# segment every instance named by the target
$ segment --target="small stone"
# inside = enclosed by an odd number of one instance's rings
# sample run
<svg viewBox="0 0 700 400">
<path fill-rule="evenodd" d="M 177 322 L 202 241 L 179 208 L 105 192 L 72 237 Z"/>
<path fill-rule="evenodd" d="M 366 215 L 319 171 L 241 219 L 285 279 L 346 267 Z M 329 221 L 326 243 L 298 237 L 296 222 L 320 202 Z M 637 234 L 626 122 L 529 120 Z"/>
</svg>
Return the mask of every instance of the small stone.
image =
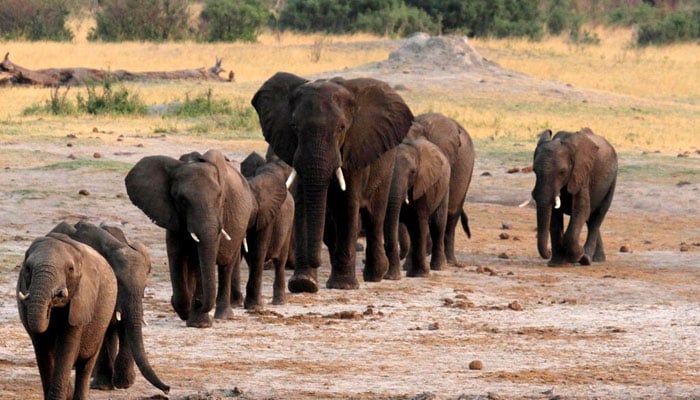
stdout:
<svg viewBox="0 0 700 400">
<path fill-rule="evenodd" d="M 98 152 L 94 152 L 96 153 L 93 153 L 93 158 L 98 159 L 102 157 L 102 154 Z"/>
<path fill-rule="evenodd" d="M 73 145 L 73 144 L 69 142 L 69 143 L 66 144 L 67 147 L 72 147 Z"/>
<path fill-rule="evenodd" d="M 508 168 L 507 173 L 509 173 L 510 174 L 519 172 L 522 170 L 518 167 L 513 167 L 509 169 Z"/>
<path fill-rule="evenodd" d="M 512 224 L 509 222 L 502 222 L 502 229 L 504 230 L 508 230 L 512 229 Z"/>
<path fill-rule="evenodd" d="M 78 193 L 80 195 L 85 196 L 89 196 L 90 194 L 90 192 L 86 189 L 80 189 Z"/>
<path fill-rule="evenodd" d="M 135 146 L 137 147 L 142 148 L 145 146 L 141 143 L 140 143 Z"/>
<path fill-rule="evenodd" d="M 428 325 L 428 330 L 436 330 L 440 329 L 439 324 L 438 322 L 433 322 Z"/>
<path fill-rule="evenodd" d="M 629 253 L 630 251 L 630 247 L 626 245 L 622 245 L 619 251 L 622 253 Z"/>
<path fill-rule="evenodd" d="M 499 260 L 500 259 L 509 259 L 510 257 L 504 252 L 503 252 L 498 255 Z"/>
<path fill-rule="evenodd" d="M 684 153 L 680 153 L 676 156 L 679 158 L 682 158 L 689 157 L 689 153 L 687 152 L 682 152 Z"/>
<path fill-rule="evenodd" d="M 472 370 L 481 370 L 483 369 L 483 365 L 482 361 L 478 360 L 474 360 L 469 363 L 469 369 Z"/>
<path fill-rule="evenodd" d="M 493 175 L 490 172 L 486 171 L 487 172 L 483 172 L 481 175 L 481 176 L 485 176 L 489 177 Z"/>
<path fill-rule="evenodd" d="M 534 171 L 534 170 L 533 166 L 525 166 L 527 167 L 523 167 L 521 170 L 522 173 L 530 173 Z"/>
<path fill-rule="evenodd" d="M 514 302 L 509 303 L 508 308 L 515 311 L 522 311 L 523 309 L 521 305 L 516 301 L 512 301 Z"/>
<path fill-rule="evenodd" d="M 519 236 L 513 236 L 512 239 L 514 241 L 520 241 L 521 239 L 520 240 Z"/>
<path fill-rule="evenodd" d="M 122 199 L 127 197 L 126 194 L 122 193 L 118 193 L 116 196 L 116 198 Z"/>
<path fill-rule="evenodd" d="M 118 143 L 119 142 L 122 142 L 124 140 L 122 139 L 124 138 L 121 137 L 117 138 Z"/>
<path fill-rule="evenodd" d="M 70 159 L 74 159 L 72 160 L 76 159 L 76 156 L 75 155 L 71 153 L 67 158 Z"/>
<path fill-rule="evenodd" d="M 690 250 L 689 246 L 684 244 L 680 246 L 680 251 L 682 252 L 686 252 Z"/>
<path fill-rule="evenodd" d="M 74 139 L 78 137 L 74 134 L 70 134 L 66 135 L 67 138 Z"/>
<path fill-rule="evenodd" d="M 678 187 L 687 186 L 685 185 L 690 185 L 691 183 L 691 182 L 683 180 L 684 181 L 680 181 L 675 185 Z"/>
<path fill-rule="evenodd" d="M 500 232 L 499 238 L 502 240 L 506 240 L 510 238 L 510 235 L 508 233 L 502 232 L 501 234 Z"/>
<path fill-rule="evenodd" d="M 648 245 L 652 244 L 653 242 L 649 240 L 645 240 L 644 239 L 643 244 Z"/>
<path fill-rule="evenodd" d="M 97 127 L 93 127 L 92 130 L 93 134 L 94 133 L 100 132 L 99 131 Z"/>
</svg>

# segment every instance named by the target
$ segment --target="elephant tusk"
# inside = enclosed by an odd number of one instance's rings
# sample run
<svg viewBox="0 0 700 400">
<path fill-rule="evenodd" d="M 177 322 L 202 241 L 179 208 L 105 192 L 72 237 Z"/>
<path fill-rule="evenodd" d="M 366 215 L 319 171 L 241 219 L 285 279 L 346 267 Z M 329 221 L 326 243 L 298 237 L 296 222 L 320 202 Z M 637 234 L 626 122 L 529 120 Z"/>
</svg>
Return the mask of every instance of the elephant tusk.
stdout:
<svg viewBox="0 0 700 400">
<path fill-rule="evenodd" d="M 532 201 L 532 198 L 529 199 L 519 205 L 518 207 L 521 208 L 528 206 Z"/>
<path fill-rule="evenodd" d="M 555 198 L 555 202 L 554 207 L 555 209 L 559 209 L 561 206 L 561 202 L 560 197 L 558 194 Z"/>
<path fill-rule="evenodd" d="M 115 314 L 115 318 L 117 321 L 121 321 L 122 319 L 122 317 L 121 312 L 117 311 Z"/>
<path fill-rule="evenodd" d="M 69 291 L 67 287 L 61 290 L 61 293 L 62 297 L 67 298 L 69 294 Z"/>
<path fill-rule="evenodd" d="M 287 179 L 285 183 L 287 189 L 289 189 L 293 183 L 296 177 L 296 170 L 292 169 L 292 171 Z"/>
<path fill-rule="evenodd" d="M 145 326 L 149 326 L 148 322 L 146 321 L 145 316 L 142 320 L 142 324 Z"/>
<path fill-rule="evenodd" d="M 408 194 L 405 199 L 405 202 L 406 204 L 410 204 L 410 200 Z"/>
<path fill-rule="evenodd" d="M 226 240 L 230 241 L 231 239 L 230 235 L 229 235 L 222 227 L 221 232 L 224 236 Z"/>
<path fill-rule="evenodd" d="M 199 239 L 195 233 L 191 232 L 190 234 L 192 238 L 195 242 L 199 243 L 200 241 Z"/>
<path fill-rule="evenodd" d="M 248 253 L 248 246 L 246 238 L 244 238 L 243 241 L 243 247 L 245 252 Z"/>
<path fill-rule="evenodd" d="M 341 190 L 344 191 L 346 190 L 346 183 L 343 174 L 342 169 L 339 167 L 338 166 L 335 173 L 339 183 Z"/>
<path fill-rule="evenodd" d="M 27 299 L 29 296 L 29 294 L 26 294 L 19 290 L 18 295 L 19 300 L 23 301 Z"/>
</svg>

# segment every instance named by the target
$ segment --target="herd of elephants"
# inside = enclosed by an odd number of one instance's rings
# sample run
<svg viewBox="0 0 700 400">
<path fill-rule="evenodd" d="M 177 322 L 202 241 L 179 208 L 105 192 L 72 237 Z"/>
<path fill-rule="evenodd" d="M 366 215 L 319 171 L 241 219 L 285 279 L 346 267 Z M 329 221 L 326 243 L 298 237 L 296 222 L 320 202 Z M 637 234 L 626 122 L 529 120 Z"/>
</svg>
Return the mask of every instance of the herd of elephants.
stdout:
<svg viewBox="0 0 700 400">
<path fill-rule="evenodd" d="M 262 275 L 266 265 L 274 267 L 273 304 L 285 304 L 286 289 L 293 293 L 319 291 L 322 241 L 328 247 L 331 269 L 326 288 L 352 290 L 359 286 L 355 271 L 358 235 L 366 235 L 365 261 L 362 273 L 364 281 L 396 280 L 406 276 L 421 277 L 455 263 L 455 231 L 459 222 L 470 235 L 464 204 L 473 171 L 475 152 L 470 135 L 457 122 L 436 112 L 415 116 L 398 93 L 386 83 L 372 78 L 308 80 L 282 71 L 264 82 L 252 99 L 269 150 L 264 158 L 254 152 L 238 166 L 217 150 L 184 154 L 178 159 L 162 155 L 147 156 L 134 165 L 125 178 L 128 196 L 154 223 L 165 229 L 173 308 L 188 327 L 211 327 L 213 318 L 230 319 L 233 305 L 253 309 L 262 307 Z M 135 365 L 149 382 L 167 394 L 170 387 L 161 381 L 147 360 L 142 334 L 144 289 L 151 264 L 147 247 L 128 239 L 119 228 L 82 221 L 72 225 L 64 221 L 29 246 L 19 274 L 16 293 L 20 318 L 33 343 L 45 399 L 87 399 L 89 389 L 127 388 L 135 382 Z M 535 187 L 531 193 L 537 208 L 537 248 L 551 266 L 606 260 L 599 228 L 612 201 L 617 173 L 617 153 L 606 140 L 585 127 L 577 132 L 542 131 L 534 154 Z M 240 262 L 244 257 L 250 271 L 244 295 L 240 289 Z M 588 234 L 583 247 L 578 240 L 585 222 Z M 286 283 L 284 272 L 291 266 L 293 274 Z M 565 231 L 564 214 L 571 215 Z M 75 385 L 69 378 L 75 368 Z"/>
</svg>

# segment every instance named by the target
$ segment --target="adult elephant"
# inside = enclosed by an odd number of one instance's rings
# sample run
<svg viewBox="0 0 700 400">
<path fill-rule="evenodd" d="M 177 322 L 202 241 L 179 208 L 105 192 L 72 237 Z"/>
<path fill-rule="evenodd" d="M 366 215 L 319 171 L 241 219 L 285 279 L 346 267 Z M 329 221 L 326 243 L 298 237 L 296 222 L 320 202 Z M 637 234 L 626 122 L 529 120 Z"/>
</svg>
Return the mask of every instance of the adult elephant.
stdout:
<svg viewBox="0 0 700 400">
<path fill-rule="evenodd" d="M 430 268 L 439 270 L 445 262 L 444 245 L 444 237 L 448 206 L 450 169 L 449 162 L 437 146 L 423 138 L 414 140 L 406 139 L 398 146 L 387 212 L 385 235 L 387 239 L 386 245 L 390 266 L 385 278 L 397 280 L 401 278 L 399 251 L 399 222 L 404 222 L 411 237 L 411 241 L 414 245 L 406 261 L 407 277 L 420 277 L 429 275 Z M 432 237 L 431 267 L 428 267 L 425 261 L 428 233 Z"/>
<path fill-rule="evenodd" d="M 287 192 L 283 182 L 276 186 L 254 189 L 219 150 L 209 150 L 203 155 L 196 152 L 183 155 L 180 160 L 165 156 L 151 156 L 143 158 L 128 173 L 125 180 L 127 192 L 133 203 L 158 225 L 166 229 L 166 242 L 173 293 L 172 304 L 178 315 L 192 327 L 209 327 L 213 323 L 208 313 L 216 306 L 214 319 L 232 318 L 231 304 L 241 304 L 240 277 L 241 251 L 246 247 L 245 238 L 253 231 L 271 229 L 270 223 L 286 198 Z M 254 241 L 248 250 L 255 256 L 249 266 L 249 279 L 244 306 L 249 309 L 262 307 L 260 289 L 262 267 L 267 249 L 265 241 Z"/>
<path fill-rule="evenodd" d="M 546 259 L 551 258 L 548 265 L 553 266 L 578 262 L 587 266 L 591 261 L 605 261 L 605 254 L 600 232 L 600 227 L 612 201 L 616 183 L 617 171 L 617 156 L 614 149 L 607 140 L 595 134 L 587 127 L 575 133 L 562 131 L 552 137 L 552 131 L 548 129 L 541 133 L 534 155 L 533 165 L 536 176 L 536 182 L 532 193 L 537 209 L 537 233 L 538 249 L 540 256 Z M 584 247 L 580 246 L 579 239 L 584 222 L 587 224 L 588 232 Z M 563 231 L 563 214 L 571 216 L 566 232 Z M 552 242 L 552 250 L 548 249 L 548 232 Z"/>
<path fill-rule="evenodd" d="M 314 292 L 318 291 L 317 270 L 321 263 L 320 253 L 325 224 L 332 269 L 326 287 L 338 289 L 356 289 L 359 285 L 355 273 L 356 251 L 355 244 L 358 236 L 360 212 L 367 235 L 366 263 L 363 273 L 364 281 L 380 281 L 388 270 L 388 261 L 385 253 L 383 228 L 395 154 L 394 148 L 403 140 L 413 119 L 412 113 L 401 97 L 384 82 L 367 78 L 350 79 L 336 78 L 311 82 L 293 74 L 280 72 L 268 79 L 253 97 L 252 104 L 258 113 L 264 136 L 276 155 L 293 167 L 298 175 L 298 183 L 295 193 L 296 212 L 294 227 L 296 268 L 288 283 L 290 292 Z"/>
<path fill-rule="evenodd" d="M 144 319 L 143 300 L 147 279 L 151 269 L 150 255 L 147 248 L 140 242 L 132 242 L 127 239 L 122 230 L 117 227 L 104 225 L 100 227 L 87 222 L 81 221 L 73 225 L 63 222 L 57 225 L 52 231 L 66 234 L 72 239 L 90 246 L 106 259 L 112 268 L 117 279 L 117 302 L 115 308 L 115 318 L 108 328 L 94 372 L 91 387 L 95 389 L 106 390 L 129 388 L 135 383 L 134 364 L 138 367 L 144 377 L 153 385 L 166 393 L 169 393 L 169 386 L 162 382 L 153 369 L 148 360 L 143 339 L 143 323 Z"/>
<path fill-rule="evenodd" d="M 467 237 L 471 237 L 467 214 L 463 209 L 468 189 L 471 182 L 475 158 L 475 152 L 472 140 L 468 132 L 456 121 L 439 113 L 428 113 L 417 116 L 407 136 L 414 139 L 422 136 L 436 145 L 449 160 L 450 168 L 448 211 L 444 239 L 445 254 L 448 262 L 455 265 L 459 265 L 455 255 L 455 232 L 457 224 L 460 220 Z"/>
<path fill-rule="evenodd" d="M 16 293 L 20 319 L 32 341 L 40 374 L 45 400 L 88 399 L 90 378 L 102 344 L 105 332 L 112 318 L 117 295 L 117 283 L 114 273 L 105 259 L 90 247 L 59 233 L 50 233 L 34 240 L 26 252 L 18 278 Z M 71 371 L 75 367 L 75 389 L 71 385 Z"/>
</svg>

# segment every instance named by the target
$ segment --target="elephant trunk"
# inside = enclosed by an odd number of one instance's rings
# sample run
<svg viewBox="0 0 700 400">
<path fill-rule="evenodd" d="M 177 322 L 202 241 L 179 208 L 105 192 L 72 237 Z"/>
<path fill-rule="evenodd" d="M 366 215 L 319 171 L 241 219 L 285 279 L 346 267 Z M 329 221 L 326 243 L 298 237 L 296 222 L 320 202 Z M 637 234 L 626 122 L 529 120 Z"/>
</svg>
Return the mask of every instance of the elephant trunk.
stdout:
<svg viewBox="0 0 700 400">
<path fill-rule="evenodd" d="M 168 395 L 170 387 L 161 381 L 152 368 L 146 355 L 143 340 L 142 322 L 143 320 L 143 309 L 140 297 L 139 299 L 134 299 L 132 304 L 136 304 L 133 310 L 124 310 L 124 313 L 130 313 L 123 316 L 124 333 L 127 344 L 131 350 L 135 362 L 143 376 L 154 386 L 161 390 Z"/>
<path fill-rule="evenodd" d="M 195 298 L 196 306 L 195 308 L 202 313 L 206 313 L 210 311 L 214 308 L 217 291 L 217 278 L 216 274 L 217 270 L 216 260 L 219 248 L 219 241 L 218 230 L 214 229 L 212 233 L 208 233 L 199 236 L 200 241 L 197 245 L 201 274 L 201 285 L 202 289 L 201 298 Z"/>
<path fill-rule="evenodd" d="M 50 275 L 46 274 L 35 273 L 33 277 L 31 286 L 29 292 L 30 296 L 25 300 L 27 312 L 27 320 L 28 330 L 32 333 L 43 333 L 49 328 L 50 317 L 53 283 L 54 281 Z"/>
<path fill-rule="evenodd" d="M 314 268 L 318 268 L 320 264 L 321 247 L 324 229 L 326 214 L 326 204 L 328 184 L 313 184 L 311 185 L 305 185 L 303 199 L 306 234 L 306 240 L 303 242 L 306 246 L 305 250 L 308 266 Z"/>
<path fill-rule="evenodd" d="M 552 210 L 551 205 L 543 204 L 538 201 L 537 208 L 537 235 L 538 251 L 541 257 L 548 260 L 551 256 L 551 252 L 548 247 L 548 239 Z"/>
</svg>

